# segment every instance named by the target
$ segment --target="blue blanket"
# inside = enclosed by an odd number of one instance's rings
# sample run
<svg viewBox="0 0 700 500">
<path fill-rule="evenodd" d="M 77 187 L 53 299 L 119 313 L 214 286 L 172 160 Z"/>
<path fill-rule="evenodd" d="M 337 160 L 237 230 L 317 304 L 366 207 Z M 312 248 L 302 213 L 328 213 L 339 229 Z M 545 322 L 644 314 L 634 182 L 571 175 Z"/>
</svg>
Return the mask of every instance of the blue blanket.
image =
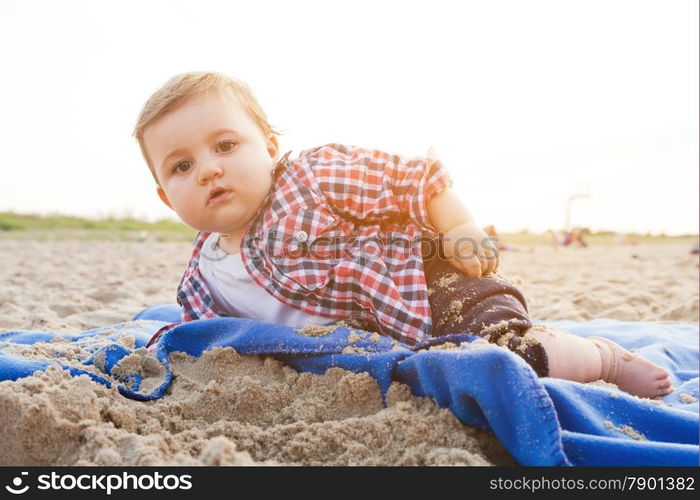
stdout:
<svg viewBox="0 0 700 500">
<path fill-rule="evenodd" d="M 116 342 L 123 335 L 134 335 L 137 348 L 145 346 L 151 335 L 166 323 L 179 321 L 179 309 L 175 306 L 156 306 L 142 311 L 134 319 L 139 321 L 90 330 L 74 335 L 44 332 L 11 332 L 0 334 L 0 380 L 14 380 L 47 368 L 50 362 L 29 360 L 2 351 L 8 344 L 48 342 L 57 337 L 73 341 L 92 354 L 84 363 L 93 364 L 97 355 L 101 354 L 99 366 L 106 376 L 63 365 L 73 375 L 86 374 L 97 382 L 110 386 L 115 383 L 122 395 L 141 400 L 162 398 L 172 378 L 168 357 L 169 352 L 180 351 L 196 356 L 215 347 L 232 347 L 240 354 L 271 355 L 298 370 L 321 374 L 331 367 L 339 367 L 357 372 L 367 372 L 376 379 L 384 396 L 392 380 L 408 384 L 414 394 L 430 398 L 441 407 L 449 408 L 463 424 L 493 432 L 518 463 L 524 465 L 623 465 L 630 466 L 699 465 L 698 430 L 698 327 L 691 325 L 626 322 L 604 319 L 580 323 L 569 321 L 545 322 L 550 326 L 562 328 L 582 337 L 596 335 L 609 338 L 664 367 L 671 373 L 675 391 L 660 402 L 640 399 L 611 387 L 584 384 L 549 378 L 539 378 L 521 358 L 502 348 L 480 344 L 463 344 L 459 350 L 427 349 L 438 341 L 471 342 L 477 338 L 466 334 L 454 335 L 409 348 L 382 337 L 367 334 L 350 336 L 351 329 L 340 327 L 328 335 L 316 337 L 304 336 L 287 327 L 240 318 L 221 318 L 195 321 L 179 325 L 159 338 L 155 355 L 165 368 L 166 376 L 162 385 L 147 393 L 139 391 L 139 374 L 123 375 L 117 380 L 110 370 L 131 351 Z M 105 337 L 114 342 L 105 346 Z"/>
</svg>

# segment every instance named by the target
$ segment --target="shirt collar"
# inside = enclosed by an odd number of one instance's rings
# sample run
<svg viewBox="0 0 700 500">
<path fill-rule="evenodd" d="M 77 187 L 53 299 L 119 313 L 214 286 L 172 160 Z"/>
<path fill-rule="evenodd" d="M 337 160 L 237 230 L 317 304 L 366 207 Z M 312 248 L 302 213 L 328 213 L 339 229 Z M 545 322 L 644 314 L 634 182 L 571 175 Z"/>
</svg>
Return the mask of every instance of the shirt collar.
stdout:
<svg viewBox="0 0 700 500">
<path fill-rule="evenodd" d="M 268 192 L 264 201 L 258 209 L 256 213 L 256 217 L 258 216 L 267 204 L 275 189 L 276 180 L 280 173 L 286 169 L 288 165 L 288 158 L 292 151 L 290 150 L 281 158 L 273 168 L 271 172 L 272 182 L 272 187 Z M 248 224 L 252 224 L 252 222 Z"/>
<path fill-rule="evenodd" d="M 288 163 L 288 158 L 292 151 L 290 150 L 279 160 L 275 166 L 272 171 L 272 177 L 276 179 L 277 175 L 287 167 Z"/>
</svg>

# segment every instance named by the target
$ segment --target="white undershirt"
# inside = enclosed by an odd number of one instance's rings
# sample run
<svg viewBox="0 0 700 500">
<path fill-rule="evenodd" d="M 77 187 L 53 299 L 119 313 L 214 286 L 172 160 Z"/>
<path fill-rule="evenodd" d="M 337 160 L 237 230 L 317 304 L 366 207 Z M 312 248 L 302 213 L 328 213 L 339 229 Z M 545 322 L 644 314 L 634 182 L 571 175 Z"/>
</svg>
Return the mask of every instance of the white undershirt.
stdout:
<svg viewBox="0 0 700 500">
<path fill-rule="evenodd" d="M 288 306 L 279 301 L 256 283 L 249 275 L 243 264 L 240 253 L 234 254 L 227 254 L 218 245 L 219 233 L 211 233 L 204 242 L 199 261 L 199 268 L 202 278 L 210 291 L 215 304 L 215 310 L 220 310 L 231 316 L 240 317 L 297 328 L 302 328 L 311 324 L 318 325 L 323 325 L 331 323 L 333 319 L 308 314 Z"/>
</svg>

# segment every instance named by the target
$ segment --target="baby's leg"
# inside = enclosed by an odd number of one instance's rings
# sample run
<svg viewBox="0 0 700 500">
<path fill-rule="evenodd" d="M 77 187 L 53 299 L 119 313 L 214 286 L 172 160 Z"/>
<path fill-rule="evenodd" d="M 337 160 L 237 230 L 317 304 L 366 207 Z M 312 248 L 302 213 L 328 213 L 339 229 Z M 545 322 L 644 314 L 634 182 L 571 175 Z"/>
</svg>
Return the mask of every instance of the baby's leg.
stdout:
<svg viewBox="0 0 700 500">
<path fill-rule="evenodd" d="M 541 325 L 535 325 L 528 331 L 529 335 L 533 336 L 543 345 L 548 357 L 550 376 L 581 382 L 589 382 L 601 379 L 618 386 L 622 390 L 641 397 L 656 398 L 669 394 L 673 389 L 668 373 L 661 367 L 645 359 L 626 350 L 610 340 L 600 337 L 581 338 L 572 334 Z"/>
<path fill-rule="evenodd" d="M 508 281 L 500 277 L 486 278 L 472 278 L 456 269 L 446 261 L 436 258 L 426 261 L 425 271 L 433 324 L 433 336 L 437 337 L 457 333 L 467 333 L 480 336 L 490 342 L 507 348 L 523 358 L 540 377 L 549 376 L 547 354 L 543 346 L 534 338 L 523 334 L 533 325 L 530 321 L 522 294 Z"/>
<path fill-rule="evenodd" d="M 491 342 L 508 348 L 525 359 L 533 368 L 539 376 L 548 376 L 586 383 L 601 379 L 637 396 L 654 398 L 664 396 L 672 391 L 670 378 L 664 369 L 624 349 L 611 341 L 595 337 L 585 339 L 572 334 L 540 325 L 532 325 L 528 316 L 525 301 L 520 292 L 508 281 L 498 276 L 487 278 L 471 278 L 455 269 L 447 262 L 436 258 L 425 261 L 425 271 L 434 328 L 433 335 L 438 336 L 454 333 L 468 333 L 481 336 Z"/>
</svg>

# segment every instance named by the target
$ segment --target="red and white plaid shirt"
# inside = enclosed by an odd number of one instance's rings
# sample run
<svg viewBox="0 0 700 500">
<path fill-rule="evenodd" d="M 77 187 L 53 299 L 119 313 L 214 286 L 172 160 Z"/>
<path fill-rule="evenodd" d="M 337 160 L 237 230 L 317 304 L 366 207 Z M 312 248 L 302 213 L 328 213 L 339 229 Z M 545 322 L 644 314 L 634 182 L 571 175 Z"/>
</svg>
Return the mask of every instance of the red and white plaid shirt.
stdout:
<svg viewBox="0 0 700 500">
<path fill-rule="evenodd" d="M 273 169 L 273 186 L 244 234 L 240 251 L 245 268 L 256 283 L 285 304 L 309 314 L 335 319 L 357 319 L 359 323 L 373 325 L 379 333 L 390 336 L 404 343 L 413 344 L 430 337 L 432 329 L 431 313 L 422 259 L 421 239 L 438 237 L 428 218 L 427 203 L 433 196 L 453 185 L 449 175 L 439 160 L 421 157 L 410 159 L 380 151 L 336 144 L 329 144 L 301 152 L 298 158 L 290 159 L 288 152 Z M 191 258 L 178 287 L 177 299 L 182 308 L 182 322 L 221 316 L 201 275 L 198 266 L 203 244 L 210 233 L 200 232 L 195 239 Z M 164 331 L 179 324 L 175 323 L 162 328 L 151 340 L 151 344 Z"/>
</svg>

